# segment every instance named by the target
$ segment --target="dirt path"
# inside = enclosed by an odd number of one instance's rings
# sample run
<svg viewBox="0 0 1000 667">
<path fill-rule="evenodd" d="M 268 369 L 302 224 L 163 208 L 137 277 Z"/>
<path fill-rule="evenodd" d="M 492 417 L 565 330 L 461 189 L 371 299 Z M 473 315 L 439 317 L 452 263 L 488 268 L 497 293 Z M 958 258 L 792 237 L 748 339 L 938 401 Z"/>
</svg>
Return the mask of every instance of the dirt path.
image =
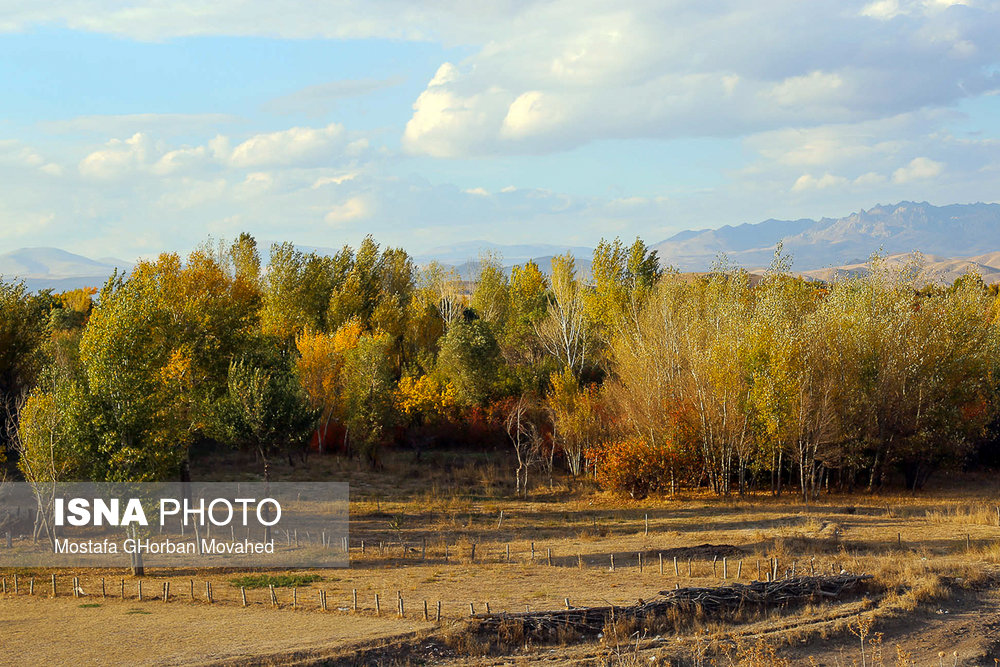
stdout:
<svg viewBox="0 0 1000 667">
<path fill-rule="evenodd" d="M 80 599 L 0 599 L 0 664 L 94 665 L 166 665 L 199 664 L 235 661 L 241 663 L 250 656 L 263 660 L 272 655 L 276 662 L 284 662 L 295 655 L 308 656 L 356 642 L 397 636 L 429 628 L 429 624 L 386 618 L 258 609 L 248 609 L 203 605 L 107 602 L 98 607 L 82 608 Z"/>
<path fill-rule="evenodd" d="M 897 645 L 907 652 L 916 665 L 938 665 L 941 660 L 938 652 L 944 652 L 943 665 L 995 665 L 994 658 L 1000 658 L 1000 591 L 990 591 L 980 595 L 959 593 L 955 598 L 943 602 L 937 610 L 914 614 L 908 617 L 873 628 L 873 632 L 881 632 L 884 658 L 887 664 L 895 663 Z M 849 636 L 823 642 L 814 640 L 808 644 L 789 651 L 787 656 L 805 661 L 811 655 L 819 666 L 851 664 L 855 657 L 860 662 L 860 645 L 857 637 Z"/>
</svg>

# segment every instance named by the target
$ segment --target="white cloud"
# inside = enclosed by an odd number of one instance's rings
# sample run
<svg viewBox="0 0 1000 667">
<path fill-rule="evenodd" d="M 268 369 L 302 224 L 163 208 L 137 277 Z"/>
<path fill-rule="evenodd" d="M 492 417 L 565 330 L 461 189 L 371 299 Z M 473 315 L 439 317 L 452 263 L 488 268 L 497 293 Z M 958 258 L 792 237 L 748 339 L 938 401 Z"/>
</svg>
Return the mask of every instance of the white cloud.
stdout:
<svg viewBox="0 0 1000 667">
<path fill-rule="evenodd" d="M 210 158 L 208 147 L 198 146 L 193 148 L 182 148 L 169 151 L 162 155 L 151 168 L 154 174 L 167 174 L 190 170 L 206 163 Z"/>
<path fill-rule="evenodd" d="M 902 15 L 929 13 L 946 9 L 953 6 L 962 6 L 970 4 L 962 0 L 877 0 L 864 6 L 861 11 L 860 15 L 882 20 L 889 20 Z"/>
<path fill-rule="evenodd" d="M 853 179 L 853 185 L 864 187 L 869 186 L 876 186 L 884 184 L 887 180 L 884 175 L 874 172 L 867 172 Z"/>
<path fill-rule="evenodd" d="M 108 142 L 104 148 L 95 151 L 86 156 L 79 164 L 79 169 L 81 174 L 88 177 L 105 180 L 117 178 L 127 175 L 136 171 L 145 164 L 146 160 L 152 149 L 152 142 L 149 136 L 143 133 L 137 133 L 125 140 L 113 139 Z"/>
<path fill-rule="evenodd" d="M 270 165 L 317 165 L 329 160 L 338 149 L 343 147 L 346 134 L 343 125 L 335 123 L 323 128 L 295 127 L 281 131 L 255 135 L 235 147 L 229 158 L 232 165 L 239 167 L 256 167 Z"/>
<path fill-rule="evenodd" d="M 325 215 L 324 220 L 328 223 L 336 225 L 368 217 L 372 214 L 372 208 L 370 204 L 364 197 L 357 196 L 349 199 L 342 204 L 333 206 Z"/>
<path fill-rule="evenodd" d="M 805 75 L 789 77 L 772 87 L 764 94 L 779 105 L 788 107 L 807 104 L 828 103 L 833 102 L 837 96 L 842 94 L 844 85 L 844 77 L 834 73 L 825 73 L 817 70 Z"/>
<path fill-rule="evenodd" d="M 254 170 L 271 167 L 298 168 L 312 168 L 335 165 L 362 158 L 369 148 L 369 142 L 365 137 L 354 138 L 338 123 L 321 128 L 293 127 L 286 130 L 254 135 L 231 147 L 233 142 L 229 137 L 218 135 L 202 145 L 171 147 L 164 141 L 155 141 L 149 133 L 138 132 L 127 139 L 112 139 L 101 147 L 88 153 L 78 164 L 79 172 L 86 177 L 108 181 L 132 176 L 140 171 L 160 176 L 188 176 L 227 169 Z M 39 167 L 45 161 L 36 157 Z M 52 166 L 46 171 L 56 171 Z"/>
<path fill-rule="evenodd" d="M 349 181 L 353 180 L 359 176 L 358 172 L 349 172 L 332 176 L 324 176 L 315 180 L 311 187 L 313 189 L 317 189 L 329 185 L 340 185 Z"/>
<path fill-rule="evenodd" d="M 943 171 L 945 165 L 925 157 L 917 157 L 912 160 L 905 166 L 900 168 L 893 172 L 892 182 L 898 184 L 905 184 L 913 181 L 931 179 L 940 175 Z"/>
<path fill-rule="evenodd" d="M 847 184 L 848 180 L 843 177 L 826 173 L 819 177 L 816 177 L 811 174 L 803 174 L 797 179 L 792 188 L 792 192 L 799 192 L 814 189 L 823 189 L 843 186 Z"/>
<path fill-rule="evenodd" d="M 637 1 L 608 5 L 585 1 L 527 5 L 510 27 L 502 23 L 481 50 L 460 63 L 444 63 L 416 100 L 402 140 L 408 152 L 441 157 L 550 152 L 604 139 L 727 136 L 791 127 L 808 128 L 836 123 L 858 124 L 951 105 L 962 99 L 1000 88 L 993 66 L 1000 61 L 1000 5 L 994 2 L 969 8 L 946 2 L 885 2 L 865 9 L 864 3 L 803 3 L 792 0 L 767 0 L 753 5 L 727 0 L 704 7 Z M 907 13 L 907 20 L 886 24 L 871 16 Z"/>
</svg>

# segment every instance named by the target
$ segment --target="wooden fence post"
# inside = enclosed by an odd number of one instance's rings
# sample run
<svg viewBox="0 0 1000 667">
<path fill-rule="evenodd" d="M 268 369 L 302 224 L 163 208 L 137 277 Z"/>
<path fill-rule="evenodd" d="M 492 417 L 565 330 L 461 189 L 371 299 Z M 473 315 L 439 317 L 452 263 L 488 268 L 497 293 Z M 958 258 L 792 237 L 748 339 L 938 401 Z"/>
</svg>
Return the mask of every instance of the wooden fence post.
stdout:
<svg viewBox="0 0 1000 667">
<path fill-rule="evenodd" d="M 245 587 L 241 585 L 241 591 L 242 605 L 243 607 L 247 607 L 247 601 Z"/>
</svg>

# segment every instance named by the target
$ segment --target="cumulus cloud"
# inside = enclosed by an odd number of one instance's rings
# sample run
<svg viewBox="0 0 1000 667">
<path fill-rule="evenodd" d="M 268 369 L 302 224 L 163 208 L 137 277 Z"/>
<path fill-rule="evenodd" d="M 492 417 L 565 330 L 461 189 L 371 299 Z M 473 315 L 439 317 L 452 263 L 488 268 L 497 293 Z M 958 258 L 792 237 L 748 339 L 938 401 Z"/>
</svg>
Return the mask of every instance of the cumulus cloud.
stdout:
<svg viewBox="0 0 1000 667">
<path fill-rule="evenodd" d="M 894 171 L 892 178 L 893 183 L 900 184 L 908 183 L 914 181 L 930 179 L 939 176 L 943 171 L 945 165 L 925 157 L 917 157 L 912 160 L 906 165 Z"/>
<path fill-rule="evenodd" d="M 346 134 L 343 125 L 335 123 L 323 128 L 295 127 L 277 132 L 255 135 L 235 147 L 229 157 L 230 162 L 236 167 L 256 167 L 268 165 L 318 164 L 330 158 L 337 150 L 345 145 Z"/>
<path fill-rule="evenodd" d="M 358 196 L 354 196 L 341 204 L 333 206 L 324 216 L 324 220 L 328 223 L 336 225 L 364 218 L 371 215 L 371 205 L 364 197 Z"/>
<path fill-rule="evenodd" d="M 85 156 L 78 165 L 79 172 L 87 177 L 102 180 L 113 180 L 144 172 L 161 176 L 186 175 L 221 169 L 259 170 L 270 167 L 307 168 L 338 165 L 361 157 L 370 145 L 365 137 L 354 137 L 337 123 L 322 128 L 294 127 L 284 130 L 253 135 L 232 146 L 233 142 L 229 137 L 218 135 L 203 145 L 172 147 L 162 140 L 154 140 L 149 133 L 139 132 L 126 139 L 113 139 Z"/>
<path fill-rule="evenodd" d="M 792 192 L 799 192 L 812 189 L 824 189 L 834 187 L 843 186 L 847 184 L 848 180 L 842 176 L 838 176 L 828 173 L 826 173 L 819 177 L 816 177 L 811 174 L 804 174 L 797 179 L 792 188 Z"/>
<path fill-rule="evenodd" d="M 105 180 L 118 178 L 134 172 L 145 166 L 147 158 L 153 148 L 151 139 L 147 134 L 137 133 L 125 140 L 113 139 L 107 143 L 105 147 L 95 151 L 86 156 L 79 164 L 80 173 L 88 177 Z"/>
<path fill-rule="evenodd" d="M 753 5 L 727 0 L 704 8 L 638 1 L 606 5 L 585 2 L 584 7 L 571 12 L 569 3 L 554 3 L 527 11 L 538 23 L 518 23 L 520 31 L 500 31 L 482 50 L 460 63 L 444 63 L 416 100 L 402 140 L 409 152 L 448 157 L 502 153 L 535 153 L 569 148 L 597 140 L 630 137 L 730 136 L 790 126 L 807 128 L 834 123 L 860 123 L 953 104 L 962 98 L 1000 89 L 1000 79 L 992 66 L 1000 60 L 996 33 L 1000 31 L 1000 9 L 995 2 L 974 7 L 948 2 L 884 3 L 817 3 L 771 0 Z M 906 18 L 886 24 L 882 18 L 903 14 Z"/>
</svg>

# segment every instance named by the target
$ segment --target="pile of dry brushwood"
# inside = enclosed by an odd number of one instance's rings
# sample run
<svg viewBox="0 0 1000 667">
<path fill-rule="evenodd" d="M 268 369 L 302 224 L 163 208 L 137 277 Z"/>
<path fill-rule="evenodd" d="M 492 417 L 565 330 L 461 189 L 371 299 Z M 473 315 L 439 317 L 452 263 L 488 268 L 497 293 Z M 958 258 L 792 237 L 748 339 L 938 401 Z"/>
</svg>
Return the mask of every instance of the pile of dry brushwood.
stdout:
<svg viewBox="0 0 1000 667">
<path fill-rule="evenodd" d="M 582 634 L 596 634 L 601 632 L 607 622 L 630 619 L 645 619 L 673 613 L 699 615 L 708 618 L 732 617 L 742 612 L 786 607 L 816 600 L 832 600 L 844 595 L 860 593 L 872 575 L 839 574 L 827 576 L 806 576 L 786 578 L 774 581 L 745 584 L 733 584 L 712 588 L 683 588 L 660 592 L 658 599 L 627 606 L 587 607 L 550 611 L 480 614 L 473 616 L 481 632 L 496 630 L 502 625 L 520 624 L 525 636 L 541 638 L 555 635 L 559 630 L 570 629 Z"/>
</svg>

